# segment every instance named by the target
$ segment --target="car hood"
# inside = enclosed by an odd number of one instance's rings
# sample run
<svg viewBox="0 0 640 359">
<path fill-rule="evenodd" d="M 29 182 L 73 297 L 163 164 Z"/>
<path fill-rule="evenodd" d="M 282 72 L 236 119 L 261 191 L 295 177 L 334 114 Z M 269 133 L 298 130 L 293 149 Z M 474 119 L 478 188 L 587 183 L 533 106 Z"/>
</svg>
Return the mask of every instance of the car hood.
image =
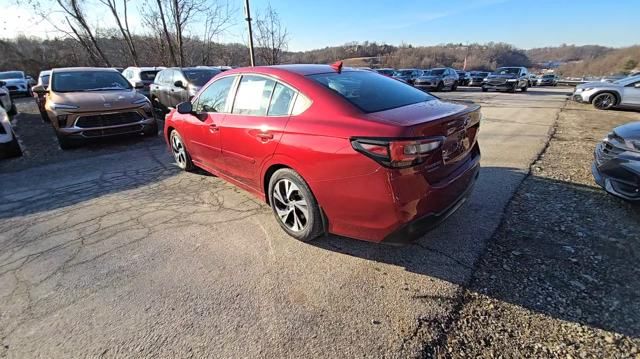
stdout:
<svg viewBox="0 0 640 359">
<path fill-rule="evenodd" d="M 422 123 L 431 121 L 453 115 L 467 109 L 468 105 L 435 99 L 429 101 L 421 102 L 389 110 L 368 114 L 368 116 L 380 121 L 406 126 L 411 126 Z"/>
<path fill-rule="evenodd" d="M 505 75 L 491 75 L 487 76 L 487 78 L 492 79 L 513 79 L 517 78 L 517 75 L 513 74 L 507 74 Z"/>
<path fill-rule="evenodd" d="M 608 82 L 600 81 L 592 81 L 594 82 L 589 82 L 577 85 L 576 88 L 582 88 L 580 89 L 587 88 L 595 88 L 593 87 L 601 88 L 605 87 L 606 88 L 613 88 L 620 87 L 621 85 Z"/>
<path fill-rule="evenodd" d="M 638 122 L 633 122 L 617 127 L 613 130 L 616 134 L 626 140 L 640 140 L 640 121 Z"/>
<path fill-rule="evenodd" d="M 53 103 L 73 105 L 80 107 L 77 111 L 105 111 L 140 107 L 141 104 L 132 104 L 136 101 L 146 99 L 143 95 L 138 93 L 134 90 L 126 91 L 105 91 L 83 92 L 56 93 L 50 98 Z"/>
<path fill-rule="evenodd" d="M 0 80 L 1 81 L 5 82 L 7 86 L 12 85 L 25 85 L 27 84 L 27 80 L 25 79 L 7 79 L 3 80 Z"/>
<path fill-rule="evenodd" d="M 426 76 L 422 76 L 418 78 L 421 79 L 430 80 L 435 79 L 440 79 L 441 77 L 442 76 L 434 75 L 430 75 Z"/>
</svg>

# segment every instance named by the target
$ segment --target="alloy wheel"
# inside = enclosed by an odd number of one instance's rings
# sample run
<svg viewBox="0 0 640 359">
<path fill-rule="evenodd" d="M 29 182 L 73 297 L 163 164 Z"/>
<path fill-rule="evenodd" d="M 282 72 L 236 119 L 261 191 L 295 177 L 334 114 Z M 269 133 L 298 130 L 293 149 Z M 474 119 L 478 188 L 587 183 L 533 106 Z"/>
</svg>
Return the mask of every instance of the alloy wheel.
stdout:
<svg viewBox="0 0 640 359">
<path fill-rule="evenodd" d="M 615 99 L 613 95 L 611 94 L 605 93 L 605 94 L 598 95 L 594 101 L 594 103 L 595 107 L 599 109 L 607 109 L 611 107 L 615 104 Z"/>
<path fill-rule="evenodd" d="M 309 217 L 309 213 L 308 204 L 299 187 L 289 179 L 282 179 L 277 182 L 273 188 L 273 205 L 279 219 L 288 229 L 294 232 L 299 232 L 305 229 L 307 225 Z"/>
<path fill-rule="evenodd" d="M 187 164 L 187 157 L 185 148 L 182 142 L 180 137 L 174 134 L 171 137 L 171 145 L 173 154 L 176 161 L 180 168 L 186 168 Z"/>
</svg>

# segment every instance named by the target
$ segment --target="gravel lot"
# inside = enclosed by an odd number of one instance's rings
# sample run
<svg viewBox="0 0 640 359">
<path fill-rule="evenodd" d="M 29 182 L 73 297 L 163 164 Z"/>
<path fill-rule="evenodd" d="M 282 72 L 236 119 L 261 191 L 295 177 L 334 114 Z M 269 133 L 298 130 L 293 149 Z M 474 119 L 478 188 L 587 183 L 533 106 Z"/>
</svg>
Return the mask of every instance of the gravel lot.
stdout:
<svg viewBox="0 0 640 359">
<path fill-rule="evenodd" d="M 600 112 L 583 105 L 569 103 L 558 117 L 555 133 L 544 154 L 532 167 L 532 173 L 522 184 L 506 210 L 505 219 L 489 244 L 465 293 L 456 319 L 445 328 L 446 332 L 433 347 L 427 347 L 425 354 L 443 357 L 543 357 L 578 358 L 640 358 L 640 269 L 638 263 L 640 252 L 640 208 L 608 195 L 594 184 L 590 171 L 593 148 L 614 126 L 640 118 L 637 113 L 616 111 Z"/>
<path fill-rule="evenodd" d="M 637 220 L 626 227 L 614 215 L 631 209 L 590 186 L 590 178 L 576 159 L 588 164 L 594 142 L 611 127 L 601 119 L 589 142 L 570 152 L 558 151 L 566 165 L 546 163 L 557 141 L 553 141 L 534 176 L 526 177 L 532 163 L 544 150 L 555 122 L 560 136 L 565 117 L 574 113 L 568 136 L 605 116 L 586 107 L 565 104 L 565 90 L 536 88 L 525 94 L 483 93 L 476 89 L 440 94 L 444 98 L 474 100 L 483 106 L 484 119 L 480 134 L 483 168 L 472 198 L 455 215 L 413 245 L 396 248 L 330 236 L 311 244 L 300 243 L 282 233 L 265 203 L 211 175 L 178 172 L 160 138 L 128 138 L 106 141 L 70 151 L 61 151 L 50 128 L 40 120 L 34 105 L 27 98 L 20 101 L 15 127 L 25 151 L 24 157 L 0 162 L 0 182 L 13 185 L 0 187 L 0 356 L 17 357 L 211 357 L 415 357 L 472 355 L 485 357 L 490 349 L 514 356 L 527 355 L 527 338 L 500 343 L 498 325 L 520 325 L 517 330 L 535 335 L 538 324 L 495 319 L 474 314 L 485 301 L 577 327 L 615 332 L 611 350 L 632 350 L 631 338 L 637 335 L 637 303 L 629 303 L 629 293 L 638 292 L 628 260 L 634 254 L 628 241 L 637 235 Z M 581 296 L 567 297 L 564 311 L 537 298 L 537 290 L 526 291 L 516 271 L 526 259 L 543 261 L 551 251 L 537 242 L 529 251 L 509 247 L 502 243 L 527 238 L 567 241 L 579 228 L 584 244 L 567 244 L 576 253 L 562 266 L 592 268 L 581 273 L 610 287 L 600 287 L 563 267 L 550 265 L 528 276 L 548 283 L 548 298 L 580 285 L 586 286 Z M 585 244 L 599 232 L 595 220 L 601 220 L 600 207 L 594 205 L 589 217 L 580 217 L 578 211 L 550 215 L 573 204 L 585 204 L 578 194 L 594 196 L 591 202 L 611 206 L 607 234 L 621 241 L 606 246 L 610 252 L 602 253 Z M 598 350 L 590 337 L 575 333 L 589 354 Z M 538 177 L 548 192 L 523 191 Z M 602 263 L 620 263 L 613 269 L 579 256 L 584 251 Z M 477 336 L 485 329 L 494 337 L 480 347 Z M 563 203 L 556 196 L 571 191 L 578 193 Z M 618 121 L 633 112 L 605 113 Z M 603 301 L 595 295 L 605 292 L 619 299 Z M 626 279 L 614 285 L 605 281 L 615 277 Z M 568 309 L 583 306 L 580 317 Z M 548 238 L 546 228 L 561 228 Z M 493 234 L 486 256 L 479 260 Z M 574 177 L 554 178 L 551 173 Z M 540 200 L 527 200 L 528 193 Z"/>
</svg>

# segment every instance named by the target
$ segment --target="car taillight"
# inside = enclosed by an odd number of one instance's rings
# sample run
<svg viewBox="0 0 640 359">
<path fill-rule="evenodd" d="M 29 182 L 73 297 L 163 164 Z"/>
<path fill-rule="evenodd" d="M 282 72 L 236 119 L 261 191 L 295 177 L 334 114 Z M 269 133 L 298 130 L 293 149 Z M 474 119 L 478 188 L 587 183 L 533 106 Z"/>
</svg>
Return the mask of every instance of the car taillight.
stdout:
<svg viewBox="0 0 640 359">
<path fill-rule="evenodd" d="M 426 138 L 398 139 L 358 138 L 351 138 L 351 144 L 354 149 L 386 167 L 395 168 L 402 168 L 414 166 L 424 162 L 442 145 L 445 137 L 428 137 Z"/>
</svg>

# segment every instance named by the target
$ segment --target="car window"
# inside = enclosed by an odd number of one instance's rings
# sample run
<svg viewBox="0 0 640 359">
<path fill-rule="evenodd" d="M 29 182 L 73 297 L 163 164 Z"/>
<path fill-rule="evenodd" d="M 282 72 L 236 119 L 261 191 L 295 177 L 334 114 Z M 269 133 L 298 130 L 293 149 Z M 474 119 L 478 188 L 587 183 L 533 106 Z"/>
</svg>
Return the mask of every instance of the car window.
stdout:
<svg viewBox="0 0 640 359">
<path fill-rule="evenodd" d="M 227 102 L 231 88 L 235 79 L 235 76 L 228 76 L 215 81 L 202 91 L 197 100 L 195 107 L 197 112 L 217 112 L 221 113 L 226 112 Z"/>
<path fill-rule="evenodd" d="M 153 81 L 157 75 L 158 73 L 159 72 L 155 70 L 153 71 L 141 71 L 139 76 L 141 81 Z"/>
<path fill-rule="evenodd" d="M 186 85 L 184 76 L 183 75 L 181 71 L 178 71 L 174 70 L 173 73 L 172 80 L 171 78 L 170 84 L 173 85 L 176 81 L 180 81 L 183 82 L 184 85 Z"/>
<path fill-rule="evenodd" d="M 203 86 L 212 78 L 216 75 L 222 72 L 216 69 L 189 69 L 187 70 L 183 70 L 184 77 L 186 78 L 188 82 L 194 85 L 199 86 Z"/>
<path fill-rule="evenodd" d="M 52 76 L 52 81 L 51 85 L 54 92 L 73 92 L 96 91 L 129 90 L 133 89 L 129 81 L 122 76 L 122 74 L 116 71 L 97 71 L 87 70 L 85 71 L 55 72 Z"/>
<path fill-rule="evenodd" d="M 368 113 L 386 110 L 435 99 L 436 98 L 422 91 L 390 78 L 381 76 L 368 72 L 356 72 L 349 71 L 340 73 L 326 73 L 310 75 L 307 76 L 339 95 L 352 104 L 363 111 Z"/>
<path fill-rule="evenodd" d="M 273 80 L 258 76 L 247 75 L 242 77 L 235 98 L 232 113 L 237 114 L 261 116 L 266 116 L 268 106 L 275 86 L 275 81 Z"/>
<path fill-rule="evenodd" d="M 268 116 L 282 116 L 289 115 L 295 96 L 296 92 L 290 88 L 279 83 L 276 83 L 275 87 L 269 108 L 268 112 Z"/>
</svg>

